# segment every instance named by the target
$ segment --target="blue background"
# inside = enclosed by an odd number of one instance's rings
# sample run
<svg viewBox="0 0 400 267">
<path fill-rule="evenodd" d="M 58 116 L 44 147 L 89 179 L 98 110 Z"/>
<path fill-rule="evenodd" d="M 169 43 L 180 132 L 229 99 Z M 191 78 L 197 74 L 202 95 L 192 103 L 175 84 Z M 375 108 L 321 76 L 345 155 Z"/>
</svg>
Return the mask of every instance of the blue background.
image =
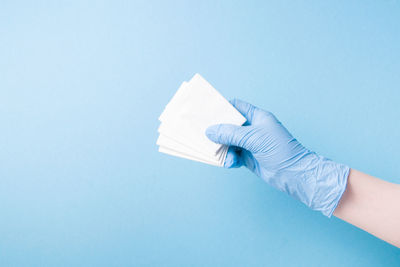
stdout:
<svg viewBox="0 0 400 267">
<path fill-rule="evenodd" d="M 304 145 L 328 157 L 389 181 L 400 183 L 399 145 L 400 55 L 400 1 L 180 1 L 93 1 L 23 2 L 2 0 L 0 7 L 0 266 L 400 266 L 400 250 L 336 218 L 328 219 L 272 188 L 245 169 L 227 170 L 168 156 L 157 152 L 156 141 L 159 115 L 182 81 L 199 72 L 227 98 L 241 98 L 273 112 Z"/>
</svg>

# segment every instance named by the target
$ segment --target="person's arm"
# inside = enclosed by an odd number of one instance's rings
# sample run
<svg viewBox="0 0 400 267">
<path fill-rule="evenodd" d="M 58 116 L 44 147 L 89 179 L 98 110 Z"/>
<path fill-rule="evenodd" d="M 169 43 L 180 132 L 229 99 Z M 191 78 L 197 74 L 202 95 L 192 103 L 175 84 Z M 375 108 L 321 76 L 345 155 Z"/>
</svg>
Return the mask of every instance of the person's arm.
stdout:
<svg viewBox="0 0 400 267">
<path fill-rule="evenodd" d="M 298 142 L 272 113 L 258 108 L 248 103 L 238 100 L 232 100 L 232 104 L 247 120 L 246 124 L 241 126 L 222 124 L 212 126 L 207 129 L 206 134 L 209 139 L 217 143 L 230 146 L 223 167 L 230 168 L 245 166 L 268 183 L 279 190 L 288 194 L 302 202 L 313 210 L 319 211 L 328 218 L 334 215 L 396 246 L 400 247 L 400 185 L 393 184 L 350 169 L 348 166 L 335 162 L 308 149 Z"/>
<path fill-rule="evenodd" d="M 334 212 L 335 216 L 364 230 L 400 248 L 400 185 L 390 183 L 363 173 L 359 171 L 352 169 L 348 178 L 347 187 L 337 207 Z"/>
</svg>

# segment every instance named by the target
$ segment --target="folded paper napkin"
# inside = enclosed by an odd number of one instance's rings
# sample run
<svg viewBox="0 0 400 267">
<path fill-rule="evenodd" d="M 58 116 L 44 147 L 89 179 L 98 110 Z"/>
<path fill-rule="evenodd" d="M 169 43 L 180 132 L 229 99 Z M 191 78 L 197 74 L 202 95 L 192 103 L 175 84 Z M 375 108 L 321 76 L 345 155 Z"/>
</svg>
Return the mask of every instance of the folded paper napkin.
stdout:
<svg viewBox="0 0 400 267">
<path fill-rule="evenodd" d="M 209 126 L 222 123 L 238 125 L 242 125 L 246 120 L 221 94 L 200 75 L 196 74 L 189 82 L 183 82 L 173 97 L 167 105 L 159 118 L 161 124 L 158 129 L 159 135 L 157 142 L 160 152 L 172 155 L 217 166 L 223 166 L 228 148 L 229 147 L 214 143 L 206 137 L 205 132 Z"/>
</svg>

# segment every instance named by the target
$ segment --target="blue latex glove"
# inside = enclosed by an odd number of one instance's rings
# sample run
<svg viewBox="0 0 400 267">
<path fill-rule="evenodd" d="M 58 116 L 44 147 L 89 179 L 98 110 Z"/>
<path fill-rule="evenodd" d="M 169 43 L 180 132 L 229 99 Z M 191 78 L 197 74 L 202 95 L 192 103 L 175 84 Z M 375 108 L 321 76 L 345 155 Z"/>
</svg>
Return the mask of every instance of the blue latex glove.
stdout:
<svg viewBox="0 0 400 267">
<path fill-rule="evenodd" d="M 245 102 L 238 100 L 232 100 L 232 105 L 248 120 L 244 126 L 238 126 L 226 124 L 215 125 L 208 128 L 206 134 L 209 139 L 217 143 L 230 146 L 225 162 L 225 168 L 245 166 L 257 175 L 279 190 L 285 192 L 304 203 L 313 210 L 320 211 L 329 218 L 333 213 L 346 187 L 349 171 L 349 167 L 332 161 L 313 152 L 302 146 L 277 119 L 272 113 L 265 111 Z"/>
</svg>

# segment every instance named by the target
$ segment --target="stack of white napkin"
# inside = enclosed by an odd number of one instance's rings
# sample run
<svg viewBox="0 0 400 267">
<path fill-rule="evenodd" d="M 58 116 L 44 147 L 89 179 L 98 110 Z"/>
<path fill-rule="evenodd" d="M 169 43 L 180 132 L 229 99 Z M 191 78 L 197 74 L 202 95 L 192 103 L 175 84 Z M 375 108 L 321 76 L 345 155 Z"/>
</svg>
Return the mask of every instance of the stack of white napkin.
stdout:
<svg viewBox="0 0 400 267">
<path fill-rule="evenodd" d="M 206 129 L 211 125 L 224 123 L 238 125 L 242 125 L 246 120 L 223 96 L 200 75 L 196 74 L 189 82 L 183 82 L 171 100 L 167 105 L 159 118 L 161 124 L 158 130 L 159 136 L 157 143 L 160 152 L 172 155 L 217 166 L 223 166 L 228 148 L 227 146 L 214 143 L 207 138 L 205 134 Z"/>
</svg>

